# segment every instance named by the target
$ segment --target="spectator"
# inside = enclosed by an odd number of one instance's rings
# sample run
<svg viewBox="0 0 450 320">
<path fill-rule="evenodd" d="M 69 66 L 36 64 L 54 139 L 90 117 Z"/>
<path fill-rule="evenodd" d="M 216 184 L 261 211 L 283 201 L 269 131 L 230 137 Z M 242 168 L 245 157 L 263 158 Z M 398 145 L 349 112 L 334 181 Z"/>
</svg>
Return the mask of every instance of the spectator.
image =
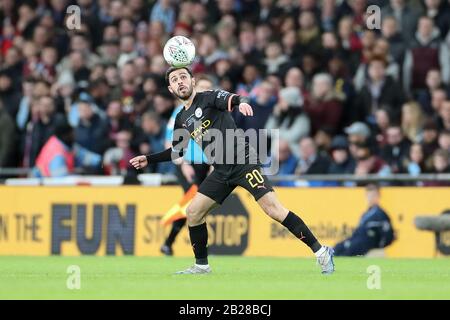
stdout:
<svg viewBox="0 0 450 320">
<path fill-rule="evenodd" d="M 352 0 L 354 1 L 349 1 L 348 4 L 351 10 L 350 13 L 353 18 L 353 27 L 357 30 L 359 31 L 365 27 L 365 19 L 367 3 L 369 1 L 365 0 Z"/>
<path fill-rule="evenodd" d="M 222 19 L 218 24 L 216 28 L 219 46 L 219 49 L 225 51 L 231 49 L 237 45 L 237 39 L 235 35 L 236 28 L 237 26 L 235 20 L 231 17 L 227 17 L 227 19 Z"/>
<path fill-rule="evenodd" d="M 138 53 L 136 50 L 136 45 L 134 36 L 130 34 L 122 36 L 121 35 L 120 42 L 120 53 L 117 61 L 117 65 L 120 69 L 121 68 L 127 63 L 138 57 Z"/>
<path fill-rule="evenodd" d="M 88 87 L 88 92 L 90 96 L 91 96 L 93 101 L 102 111 L 106 110 L 108 103 L 110 99 L 111 91 L 110 87 L 109 87 L 106 79 L 101 76 L 99 78 L 95 79 L 91 79 L 90 83 Z"/>
<path fill-rule="evenodd" d="M 362 33 L 361 38 L 361 46 L 362 44 L 360 61 L 358 61 L 359 67 L 357 68 L 361 69 L 361 65 L 363 66 L 369 63 L 374 53 L 377 36 L 373 30 L 367 30 Z M 355 73 L 354 80 L 354 85 L 358 91 L 364 83 L 364 77 L 358 76 L 358 69 L 357 69 Z M 358 78 L 361 79 L 363 80 L 358 80 Z"/>
<path fill-rule="evenodd" d="M 368 205 L 367 211 L 363 214 L 357 227 L 349 238 L 337 243 L 334 249 L 336 256 L 356 256 L 365 255 L 372 249 L 384 248 L 391 244 L 394 240 L 394 231 L 389 217 L 385 211 L 380 206 L 380 191 L 378 187 L 374 185 L 368 185 L 366 188 L 366 194 Z"/>
<path fill-rule="evenodd" d="M 13 120 L 5 109 L 3 104 L 0 100 L 0 167 L 7 167 L 14 166 L 13 158 L 15 150 L 15 128 Z"/>
<path fill-rule="evenodd" d="M 423 139 L 422 144 L 423 152 L 425 156 L 427 162 L 429 157 L 439 148 L 438 141 L 438 131 L 437 126 L 434 121 L 430 120 L 427 120 L 424 125 L 423 132 Z"/>
<path fill-rule="evenodd" d="M 405 38 L 408 42 L 413 39 L 417 24 L 419 16 L 418 12 L 408 4 L 407 4 L 405 0 L 390 0 L 390 3 L 383 8 L 381 13 L 382 17 L 386 17 L 393 16 L 397 21 L 401 21 L 398 25 L 398 30 Z"/>
<path fill-rule="evenodd" d="M 19 15 L 16 25 L 18 31 L 24 38 L 29 39 L 31 38 L 34 29 L 38 23 L 38 17 L 34 9 L 35 9 L 32 3 L 24 3 L 19 6 L 17 14 Z"/>
<path fill-rule="evenodd" d="M 286 141 L 280 138 L 278 146 L 279 147 L 278 152 L 275 152 L 274 157 L 279 163 L 279 168 L 278 175 L 285 175 L 294 174 L 297 166 L 298 160 L 291 151 L 290 144 Z"/>
<path fill-rule="evenodd" d="M 421 142 L 422 138 L 422 130 L 424 118 L 421 108 L 419 104 L 415 102 L 408 102 L 403 105 L 402 110 L 402 122 L 401 126 L 404 133 L 408 139 L 412 142 L 416 143 Z"/>
<path fill-rule="evenodd" d="M 391 174 L 390 168 L 383 159 L 378 156 L 374 153 L 373 146 L 368 145 L 366 142 L 362 144 L 357 144 L 354 153 L 355 153 L 356 165 L 354 174 L 358 176 L 364 176 L 368 174 L 376 174 L 380 176 L 385 176 Z"/>
<path fill-rule="evenodd" d="M 124 130 L 117 133 L 115 141 L 115 146 L 110 148 L 106 150 L 103 160 L 104 167 L 107 173 L 111 175 L 126 175 L 129 167 L 129 160 L 133 158 L 137 154 L 131 149 L 132 131 Z"/>
<path fill-rule="evenodd" d="M 140 144 L 139 148 L 142 154 L 147 154 L 161 152 L 165 150 L 165 132 L 166 124 L 157 113 L 153 112 L 146 112 L 142 117 L 142 122 L 141 126 L 143 135 L 140 139 Z M 159 173 L 169 173 L 173 172 L 175 168 L 173 162 L 165 162 L 154 164 L 151 168 L 152 172 Z"/>
<path fill-rule="evenodd" d="M 162 119 L 166 121 L 169 119 L 174 108 L 174 100 L 170 93 L 168 91 L 162 90 L 155 95 L 153 102 L 153 106 L 152 110 L 156 112 L 160 117 Z"/>
<path fill-rule="evenodd" d="M 353 29 L 353 23 L 351 17 L 344 17 L 339 20 L 338 29 L 338 33 L 341 45 L 344 51 L 344 55 L 346 58 L 346 62 L 349 63 L 352 75 L 356 70 L 359 63 L 359 54 L 362 47 L 361 39 L 358 35 Z"/>
<path fill-rule="evenodd" d="M 390 126 L 392 122 L 390 118 L 389 113 L 385 108 L 381 108 L 376 111 L 375 116 L 375 133 L 376 137 L 375 138 L 377 143 L 379 147 L 382 147 L 386 145 L 387 141 L 387 130 Z"/>
<path fill-rule="evenodd" d="M 426 81 L 426 89 L 420 90 L 417 94 L 417 100 L 421 105 L 424 112 L 429 115 L 433 115 L 432 100 L 432 92 L 438 90 L 438 91 L 442 90 L 444 94 L 443 100 L 445 100 L 446 92 L 442 87 L 443 85 L 441 77 L 441 72 L 437 69 L 431 69 L 427 72 Z"/>
<path fill-rule="evenodd" d="M 336 23 L 335 19 L 336 11 L 335 2 L 336 1 L 333 0 L 329 1 L 324 1 L 322 5 L 321 24 L 322 29 L 326 31 L 329 31 L 334 29 Z"/>
<path fill-rule="evenodd" d="M 308 91 L 312 89 L 313 81 L 314 77 L 321 71 L 321 65 L 319 61 L 319 56 L 318 58 L 317 54 L 311 53 L 306 53 L 301 57 L 300 66 L 301 68 L 304 72 L 304 77 L 305 87 Z"/>
<path fill-rule="evenodd" d="M 270 43 L 275 43 L 280 46 L 280 50 L 281 48 L 281 44 L 277 41 L 273 41 L 272 39 L 274 35 L 274 32 L 270 25 L 266 24 L 261 24 L 256 27 L 255 32 L 256 44 L 256 48 L 261 54 L 265 53 L 265 49 L 267 48 Z"/>
<path fill-rule="evenodd" d="M 436 150 L 433 156 L 433 173 L 450 173 L 450 168 L 449 153 L 445 150 L 441 149 L 437 149 L 439 150 Z M 447 182 L 448 186 L 449 182 Z"/>
<path fill-rule="evenodd" d="M 389 55 L 389 45 L 388 41 L 382 38 L 380 38 L 374 41 L 373 47 L 370 50 L 367 57 L 367 62 L 363 60 L 356 72 L 354 80 L 355 88 L 359 90 L 367 83 L 368 79 L 368 64 L 373 60 L 379 57 L 383 58 L 385 65 L 385 75 L 390 77 L 395 81 L 393 82 L 398 82 L 400 77 L 400 70 L 399 66 L 392 56 Z"/>
<path fill-rule="evenodd" d="M 256 42 L 256 36 L 253 31 L 253 28 L 248 27 L 241 30 L 239 34 L 239 50 L 242 54 L 245 62 L 258 61 L 261 56 L 261 52 L 257 49 Z"/>
<path fill-rule="evenodd" d="M 312 93 L 305 105 L 305 110 L 311 120 L 312 133 L 315 134 L 319 128 L 325 126 L 330 128 L 333 132 L 337 132 L 339 128 L 338 127 L 340 123 L 342 114 L 342 107 L 341 100 L 336 95 L 333 89 L 333 81 L 330 75 L 325 73 L 314 75 Z"/>
<path fill-rule="evenodd" d="M 253 89 L 261 82 L 261 79 L 260 72 L 255 64 L 248 64 L 244 66 L 243 74 L 242 72 L 243 81 L 237 85 L 236 93 L 240 95 L 247 96 L 248 96 Z"/>
<path fill-rule="evenodd" d="M 108 133 L 108 137 L 111 142 L 111 144 L 115 144 L 117 138 L 117 134 L 126 130 L 131 130 L 132 126 L 128 119 L 123 116 L 122 106 L 119 100 L 111 100 L 108 105 L 107 111 Z"/>
<path fill-rule="evenodd" d="M 30 118 L 30 106 L 32 98 L 35 79 L 31 77 L 27 77 L 23 82 L 22 89 L 22 96 L 20 100 L 18 111 L 16 118 L 16 122 L 17 128 L 21 131 L 25 130 L 26 125 Z"/>
<path fill-rule="evenodd" d="M 270 130 L 273 129 L 279 129 L 280 140 L 281 139 L 288 142 L 291 150 L 295 150 L 301 138 L 309 135 L 310 129 L 310 122 L 308 116 L 303 111 L 303 98 L 300 91 L 297 87 L 288 87 L 282 89 L 279 94 L 279 100 L 274 109 L 273 113 L 269 118 L 266 125 L 266 129 Z"/>
<path fill-rule="evenodd" d="M 334 57 L 343 55 L 343 51 L 339 44 L 339 42 L 336 35 L 332 32 L 326 32 L 322 34 L 322 40 L 323 54 L 326 61 L 327 62 L 328 62 Z"/>
<path fill-rule="evenodd" d="M 447 94 L 444 88 L 435 88 L 431 93 L 431 115 L 434 116 L 438 115 L 444 103 L 447 99 Z"/>
<path fill-rule="evenodd" d="M 30 76 L 34 76 L 34 74 L 39 61 L 39 51 L 36 45 L 31 41 L 25 41 L 22 46 L 22 52 L 24 57 L 23 66 L 23 76 L 27 77 Z"/>
<path fill-rule="evenodd" d="M 78 84 L 83 82 L 87 83 L 89 81 L 90 71 L 89 67 L 87 66 L 87 62 L 85 54 L 84 54 L 80 51 L 74 51 L 70 54 L 69 59 L 69 68 L 64 70 L 70 71 L 72 76 Z"/>
<path fill-rule="evenodd" d="M 438 141 L 439 145 L 440 148 L 449 152 L 450 152 L 450 130 L 443 130 L 439 135 Z"/>
<path fill-rule="evenodd" d="M 433 20 L 430 17 L 424 16 L 419 19 L 417 32 L 410 45 L 410 49 L 406 54 L 403 69 L 403 84 L 406 92 L 415 92 L 426 87 L 425 79 L 428 71 L 432 69 L 441 69 L 442 73 L 442 78 L 445 83 L 450 82 L 450 56 L 448 47 L 440 41 L 440 36 L 439 31 L 435 29 Z"/>
<path fill-rule="evenodd" d="M 202 35 L 198 47 L 198 55 L 200 56 L 200 60 L 202 64 L 202 70 L 210 72 L 214 64 L 218 59 L 223 58 L 227 56 L 225 52 L 224 52 L 219 49 L 218 40 L 216 36 L 207 32 L 206 34 Z"/>
<path fill-rule="evenodd" d="M 107 81 L 108 85 L 111 89 L 119 89 L 120 78 L 118 70 L 115 64 L 108 64 L 105 69 L 104 74 Z"/>
<path fill-rule="evenodd" d="M 381 30 L 383 38 L 387 40 L 389 44 L 389 52 L 391 56 L 392 56 L 399 66 L 403 65 L 405 53 L 407 48 L 407 44 L 403 35 L 399 32 L 397 20 L 392 16 L 388 16 L 383 19 L 382 24 L 382 28 Z"/>
<path fill-rule="evenodd" d="M 119 45 L 120 43 L 118 39 L 112 39 L 110 40 L 105 40 L 103 41 L 101 46 L 98 50 L 100 57 L 101 62 L 107 64 L 116 64 L 119 58 L 120 54 L 120 49 Z"/>
<path fill-rule="evenodd" d="M 328 173 L 333 174 L 354 174 L 356 164 L 349 151 L 349 146 L 346 136 L 338 135 L 333 138 L 330 148 L 331 153 L 332 161 L 329 168 Z"/>
<path fill-rule="evenodd" d="M 320 153 L 324 154 L 328 154 L 330 150 L 332 139 L 332 138 L 334 134 L 333 130 L 330 129 L 326 127 L 321 127 L 316 133 L 313 138 Z"/>
<path fill-rule="evenodd" d="M 448 152 L 445 150 L 439 149 L 434 152 L 432 159 L 432 166 L 431 173 L 440 174 L 446 174 L 450 173 L 450 156 Z M 425 187 L 426 186 L 450 186 L 450 181 L 446 180 L 442 181 L 428 181 L 424 182 Z"/>
<path fill-rule="evenodd" d="M 298 23 L 300 27 L 298 34 L 299 43 L 301 47 L 303 52 L 314 53 L 318 52 L 321 48 L 321 38 L 319 26 L 318 26 L 316 17 L 312 11 L 305 11 L 307 10 L 301 12 L 298 19 Z"/>
<path fill-rule="evenodd" d="M 450 130 L 450 100 L 444 101 L 439 111 L 439 115 L 437 118 L 437 122 L 439 130 Z"/>
<path fill-rule="evenodd" d="M 158 0 L 154 5 L 151 12 L 150 20 L 151 22 L 155 21 L 159 21 L 163 23 L 165 32 L 171 34 L 175 26 L 175 11 L 171 4 L 171 0 Z"/>
<path fill-rule="evenodd" d="M 101 154 L 105 151 L 108 145 L 108 133 L 107 124 L 93 109 L 93 105 L 87 101 L 78 101 L 79 123 L 75 130 L 75 142 L 84 148 L 94 153 Z"/>
<path fill-rule="evenodd" d="M 48 46 L 43 48 L 40 56 L 40 61 L 36 67 L 36 76 L 38 76 L 50 83 L 54 82 L 56 75 L 56 65 L 58 57 L 57 49 L 54 47 Z"/>
<path fill-rule="evenodd" d="M 399 173 L 402 167 L 402 164 L 408 156 L 411 143 L 403 134 L 401 127 L 396 125 L 391 125 L 387 131 L 387 143 L 381 150 L 381 156 L 384 161 L 388 164 L 392 173 Z"/>
<path fill-rule="evenodd" d="M 344 130 L 347 135 L 348 135 L 348 139 L 350 146 L 350 151 L 352 156 L 356 158 L 356 146 L 360 144 L 368 144 L 371 136 L 371 132 L 370 129 L 365 123 L 361 122 L 355 122 Z"/>
<path fill-rule="evenodd" d="M 341 122 L 339 126 L 341 128 L 350 125 L 354 117 L 353 113 L 353 104 L 356 94 L 349 72 L 349 67 L 345 64 L 344 59 L 339 56 L 335 56 L 330 59 L 328 63 L 328 71 L 333 78 L 334 84 L 334 89 L 337 96 L 338 97 L 343 100 L 343 112 Z"/>
<path fill-rule="evenodd" d="M 98 167 L 101 161 L 101 156 L 91 152 L 75 144 L 74 143 L 74 135 L 72 127 L 66 122 L 64 121 L 57 124 L 55 128 L 54 133 L 43 147 L 36 161 L 36 165 L 31 172 L 31 176 L 36 177 L 61 177 L 74 174 L 77 167 Z"/>
<path fill-rule="evenodd" d="M 253 20 L 255 24 L 267 23 L 275 19 L 281 14 L 281 10 L 274 5 L 273 0 L 261 0 L 257 2 L 259 4 L 256 11 L 252 13 L 252 20 Z"/>
<path fill-rule="evenodd" d="M 125 63 L 121 69 L 120 75 L 121 85 L 121 97 L 124 108 L 124 113 L 131 114 L 134 110 L 134 102 L 133 98 L 138 89 L 137 74 L 136 67 L 132 61 L 128 61 L 130 62 Z"/>
<path fill-rule="evenodd" d="M 401 106 L 404 100 L 401 88 L 392 78 L 386 75 L 386 60 L 381 56 L 374 56 L 370 61 L 368 68 L 369 77 L 369 81 L 361 90 L 355 102 L 354 111 L 356 120 L 363 121 L 374 122 L 374 114 L 382 105 L 389 109 L 390 118 L 394 121 L 399 121 L 401 113 Z"/>
<path fill-rule="evenodd" d="M 3 103 L 5 109 L 9 114 L 12 119 L 15 119 L 18 111 L 21 97 L 19 92 L 15 89 L 13 85 L 14 85 L 11 72 L 10 70 L 0 70 L 0 102 Z"/>
<path fill-rule="evenodd" d="M 268 119 L 274 109 L 274 106 L 277 102 L 274 86 L 268 81 L 264 81 L 251 92 L 250 99 L 250 103 L 254 111 L 254 117 L 246 117 L 241 114 L 236 108 L 233 113 L 236 123 L 237 127 L 244 130 L 253 129 L 257 130 L 265 127 Z"/>
<path fill-rule="evenodd" d="M 54 133 L 55 126 L 60 122 L 65 120 L 65 116 L 60 114 L 56 113 L 54 100 L 49 96 L 43 96 L 36 100 L 37 106 L 37 112 L 38 117 L 35 122 L 32 129 L 31 136 L 31 146 L 29 162 L 29 167 L 34 166 L 36 159 L 40 152 L 42 148 L 47 141 Z"/>
<path fill-rule="evenodd" d="M 295 30 L 291 29 L 284 33 L 283 34 L 282 41 L 283 51 L 288 57 L 291 60 L 300 55 L 300 46 L 298 43 L 296 32 Z"/>
<path fill-rule="evenodd" d="M 390 45 L 388 41 L 386 39 L 382 38 L 378 38 L 375 42 L 373 50 L 373 55 L 377 56 L 381 56 L 385 57 L 386 61 L 387 61 L 386 74 L 390 76 L 397 82 L 400 80 L 400 65 L 396 62 L 394 58 L 390 53 Z"/>
<path fill-rule="evenodd" d="M 284 54 L 283 53 L 281 46 L 278 42 L 270 42 L 266 48 L 265 53 L 265 58 L 264 63 L 266 67 L 266 72 L 269 73 L 277 73 L 279 70 L 281 65 L 282 65 L 288 62 L 288 57 Z"/>
<path fill-rule="evenodd" d="M 293 68 L 288 69 L 284 79 L 285 87 L 296 87 L 300 89 L 303 96 L 306 97 L 309 95 L 307 91 L 304 86 L 304 78 L 303 73 L 300 68 L 296 67 L 291 67 Z"/>
<path fill-rule="evenodd" d="M 408 158 L 404 161 L 403 165 L 402 172 L 407 173 L 413 176 L 416 176 L 420 174 L 425 172 L 425 159 L 422 147 L 420 144 L 416 143 L 410 147 L 409 154 Z"/>
<path fill-rule="evenodd" d="M 80 31 L 75 33 L 70 36 L 70 44 L 69 49 L 70 53 L 77 52 L 81 55 L 83 61 L 83 65 L 88 69 L 99 63 L 100 59 L 98 55 L 92 52 L 90 36 L 86 33 Z M 60 72 L 70 69 L 71 65 L 73 66 L 73 62 L 70 61 L 74 59 L 70 56 L 65 56 L 60 62 L 57 67 L 57 71 Z"/>
<path fill-rule="evenodd" d="M 446 5 L 445 0 L 425 0 L 425 15 L 432 18 L 434 21 L 434 23 L 439 30 L 442 37 L 446 35 L 449 30 L 450 26 L 450 12 L 448 6 L 448 2 Z"/>
<path fill-rule="evenodd" d="M 319 153 L 313 139 L 309 137 L 305 137 L 301 139 L 299 144 L 300 148 L 300 155 L 298 165 L 296 169 L 296 174 L 302 175 L 305 174 L 325 174 L 329 171 L 330 161 L 327 157 Z"/>
</svg>

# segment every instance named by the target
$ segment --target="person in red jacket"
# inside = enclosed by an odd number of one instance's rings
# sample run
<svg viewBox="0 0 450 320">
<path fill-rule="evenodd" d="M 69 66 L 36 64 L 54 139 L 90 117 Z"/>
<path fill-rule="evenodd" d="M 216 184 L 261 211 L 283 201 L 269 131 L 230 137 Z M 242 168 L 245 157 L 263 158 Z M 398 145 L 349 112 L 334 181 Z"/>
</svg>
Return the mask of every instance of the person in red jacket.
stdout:
<svg viewBox="0 0 450 320">
<path fill-rule="evenodd" d="M 32 170 L 31 176 L 36 177 L 61 177 L 73 174 L 76 166 L 83 166 L 85 167 L 98 165 L 102 159 L 100 155 L 91 152 L 77 145 L 74 145 L 74 136 L 73 129 L 66 121 L 62 121 L 55 127 L 55 132 L 44 145 L 37 158 L 35 166 Z"/>
<path fill-rule="evenodd" d="M 321 73 L 314 76 L 313 81 L 311 97 L 306 101 L 305 108 L 306 113 L 309 115 L 311 122 L 313 136 L 320 127 L 329 127 L 334 132 L 338 131 L 338 127 L 340 123 L 343 109 L 342 106 L 341 99 L 334 91 L 332 77 L 326 73 Z"/>
</svg>

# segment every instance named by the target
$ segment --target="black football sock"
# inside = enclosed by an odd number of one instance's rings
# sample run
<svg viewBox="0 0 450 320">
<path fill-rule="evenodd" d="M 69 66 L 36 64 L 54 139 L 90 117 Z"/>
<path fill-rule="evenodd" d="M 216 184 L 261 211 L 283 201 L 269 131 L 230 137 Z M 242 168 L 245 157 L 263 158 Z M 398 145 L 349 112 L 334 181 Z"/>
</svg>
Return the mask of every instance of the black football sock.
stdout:
<svg viewBox="0 0 450 320">
<path fill-rule="evenodd" d="M 191 243 L 194 253 L 196 260 L 196 264 L 203 265 L 208 265 L 208 260 L 207 256 L 208 256 L 207 250 L 208 234 L 206 222 L 204 223 L 193 227 L 189 226 L 189 231 Z"/>
<path fill-rule="evenodd" d="M 289 231 L 311 248 L 314 253 L 318 251 L 322 247 L 321 245 L 306 225 L 301 218 L 294 213 L 289 211 L 288 215 L 282 223 L 282 225 L 286 227 Z"/>
<path fill-rule="evenodd" d="M 175 240 L 177 236 L 185 224 L 186 223 L 186 219 L 180 219 L 173 222 L 171 231 L 170 231 L 169 235 L 166 240 L 165 243 L 168 247 L 171 247 Z"/>
</svg>

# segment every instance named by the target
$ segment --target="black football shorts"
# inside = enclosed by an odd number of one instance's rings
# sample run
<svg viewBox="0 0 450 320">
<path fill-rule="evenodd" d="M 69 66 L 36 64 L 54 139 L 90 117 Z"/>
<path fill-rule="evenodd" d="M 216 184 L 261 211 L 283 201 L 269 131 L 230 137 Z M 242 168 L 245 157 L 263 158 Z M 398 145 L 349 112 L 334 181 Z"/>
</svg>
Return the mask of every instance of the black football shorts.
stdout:
<svg viewBox="0 0 450 320">
<path fill-rule="evenodd" d="M 259 165 L 240 164 L 242 165 L 233 165 L 230 173 L 225 173 L 215 170 L 200 184 L 198 192 L 203 194 L 214 200 L 216 203 L 221 204 L 234 189 L 238 186 L 242 187 L 252 194 L 256 201 L 258 200 L 267 193 L 273 191 L 273 189 L 265 175 L 261 173 L 261 169 Z"/>
</svg>

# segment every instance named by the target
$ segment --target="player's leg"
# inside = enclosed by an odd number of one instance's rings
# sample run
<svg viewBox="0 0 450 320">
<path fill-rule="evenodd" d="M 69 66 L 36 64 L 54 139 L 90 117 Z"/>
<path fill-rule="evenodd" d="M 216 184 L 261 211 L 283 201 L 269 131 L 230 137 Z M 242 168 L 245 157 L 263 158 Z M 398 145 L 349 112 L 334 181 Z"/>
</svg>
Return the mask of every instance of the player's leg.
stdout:
<svg viewBox="0 0 450 320">
<path fill-rule="evenodd" d="M 274 192 L 268 192 L 260 198 L 257 201 L 260 206 L 266 214 L 283 225 L 293 234 L 307 245 L 314 253 L 318 251 L 322 246 L 309 229 L 301 218 L 297 215 L 291 211 L 285 208 L 281 203 Z"/>
<path fill-rule="evenodd" d="M 186 223 L 186 219 L 180 219 L 172 222 L 172 228 L 169 234 L 160 250 L 160 251 L 166 255 L 173 255 L 172 246 L 177 236 L 180 232 Z M 194 182 L 198 185 L 200 185 L 206 177 L 209 170 L 210 165 L 206 164 L 192 164 L 195 173 Z M 182 172 L 180 166 L 177 166 L 176 174 L 179 182 L 183 189 L 185 193 L 191 188 L 192 184 L 187 181 Z"/>
<path fill-rule="evenodd" d="M 275 192 L 268 192 L 261 197 L 257 201 L 266 214 L 283 225 L 293 234 L 304 243 L 313 251 L 317 258 L 317 260 L 322 269 L 322 273 L 327 274 L 334 272 L 333 249 L 325 246 L 322 246 L 302 219 L 295 213 L 285 208 L 277 198 Z"/>
<path fill-rule="evenodd" d="M 207 251 L 208 235 L 206 220 L 206 215 L 216 206 L 222 203 L 227 196 L 231 193 L 234 188 L 230 186 L 217 176 L 217 174 L 214 170 L 213 173 L 208 176 L 199 187 L 199 190 L 186 210 L 190 238 L 195 257 L 195 264 L 194 266 L 183 271 L 178 272 L 178 274 L 208 273 L 211 272 L 208 262 L 208 253 Z"/>
<path fill-rule="evenodd" d="M 283 225 L 293 234 L 310 248 L 318 258 L 318 262 L 322 267 L 322 273 L 333 273 L 334 267 L 332 256 L 333 252 L 330 247 L 322 246 L 301 218 L 293 212 L 285 208 L 278 199 L 273 189 L 268 182 L 266 177 L 262 174 L 260 168 L 247 166 L 243 171 L 238 183 L 252 194 L 255 199 L 266 214 Z"/>
<path fill-rule="evenodd" d="M 186 218 L 182 218 L 177 220 L 172 223 L 172 227 L 170 232 L 160 249 L 161 252 L 168 256 L 174 255 L 173 254 L 172 246 L 173 244 L 178 234 L 179 234 L 183 227 L 186 223 Z"/>
<path fill-rule="evenodd" d="M 171 230 L 169 234 L 160 249 L 161 252 L 168 256 L 174 255 L 173 254 L 172 246 L 177 236 L 183 227 L 186 223 L 186 219 L 180 219 L 173 222 Z M 176 166 L 176 173 L 177 179 L 185 194 L 189 190 L 192 184 L 188 182 L 183 173 L 180 166 Z"/>
</svg>

